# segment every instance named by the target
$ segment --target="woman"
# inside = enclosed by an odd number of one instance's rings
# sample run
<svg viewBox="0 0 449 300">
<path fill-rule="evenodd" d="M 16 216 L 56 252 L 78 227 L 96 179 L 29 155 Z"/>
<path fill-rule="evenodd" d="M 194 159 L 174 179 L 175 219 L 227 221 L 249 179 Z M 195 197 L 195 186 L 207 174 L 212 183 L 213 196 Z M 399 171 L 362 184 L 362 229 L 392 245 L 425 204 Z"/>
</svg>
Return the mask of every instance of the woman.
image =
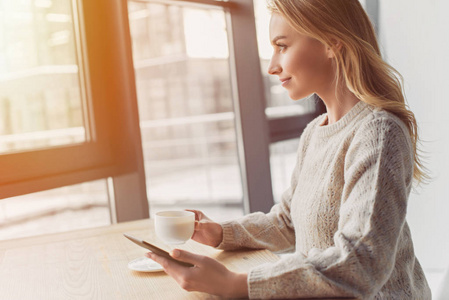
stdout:
<svg viewBox="0 0 449 300">
<path fill-rule="evenodd" d="M 198 221 L 193 240 L 223 249 L 263 248 L 275 251 L 294 251 L 274 263 L 256 267 L 247 274 L 235 274 L 213 259 L 178 250 L 171 252 L 175 258 L 194 264 L 194 268 L 183 268 L 149 252 L 148 257 L 162 264 L 166 272 L 184 288 L 229 297 L 272 298 L 331 297 L 349 297 L 363 299 L 431 299 L 430 291 L 422 269 L 415 256 L 409 228 L 405 220 L 407 203 L 413 180 L 419 183 L 425 176 L 417 151 L 417 126 L 413 113 L 406 108 L 401 86 L 395 71 L 382 60 L 373 28 L 358 0 L 272 0 L 269 6 L 272 12 L 270 35 L 274 51 L 268 72 L 277 75 L 292 99 L 298 100 L 315 92 L 324 102 L 327 112 L 310 123 L 300 138 L 296 164 L 290 187 L 283 195 L 283 199 L 268 214 L 254 213 L 237 220 L 218 224 L 196 211 Z"/>
</svg>

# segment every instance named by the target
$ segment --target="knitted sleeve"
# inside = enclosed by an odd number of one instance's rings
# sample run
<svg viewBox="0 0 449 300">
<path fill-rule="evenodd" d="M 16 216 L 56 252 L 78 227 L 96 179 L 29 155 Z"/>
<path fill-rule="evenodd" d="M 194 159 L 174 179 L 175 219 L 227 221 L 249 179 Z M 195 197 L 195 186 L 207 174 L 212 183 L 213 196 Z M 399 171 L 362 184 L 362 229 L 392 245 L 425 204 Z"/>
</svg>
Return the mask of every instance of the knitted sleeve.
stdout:
<svg viewBox="0 0 449 300">
<path fill-rule="evenodd" d="M 280 251 L 286 251 L 294 248 L 295 235 L 292 223 L 290 217 L 290 206 L 292 191 L 290 187 L 283 195 L 281 202 L 273 206 L 270 213 L 266 214 L 259 212 L 253 213 L 237 220 L 221 223 L 223 230 L 223 241 L 217 248 L 227 250 L 232 250 L 244 248 L 261 249 L 268 249 L 275 252 Z"/>
<path fill-rule="evenodd" d="M 334 236 L 334 246 L 326 249 L 312 248 L 306 256 L 298 253 L 288 255 L 277 262 L 256 267 L 249 273 L 248 280 L 250 298 L 343 297 L 352 297 L 369 299 L 378 293 L 393 271 L 399 240 L 405 221 L 406 207 L 412 179 L 413 163 L 410 139 L 403 125 L 391 118 L 378 118 L 368 122 L 358 130 L 347 152 L 344 165 L 344 176 L 345 182 L 340 207 L 338 229 Z"/>
</svg>

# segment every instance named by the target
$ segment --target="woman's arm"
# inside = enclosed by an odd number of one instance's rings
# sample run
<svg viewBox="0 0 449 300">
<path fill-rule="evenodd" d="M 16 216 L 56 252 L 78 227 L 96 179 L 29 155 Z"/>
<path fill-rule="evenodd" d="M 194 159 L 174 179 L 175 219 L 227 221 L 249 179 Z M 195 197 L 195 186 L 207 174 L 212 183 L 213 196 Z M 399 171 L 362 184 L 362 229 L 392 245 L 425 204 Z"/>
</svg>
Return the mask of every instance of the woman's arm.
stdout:
<svg viewBox="0 0 449 300">
<path fill-rule="evenodd" d="M 287 229 L 284 222 L 289 222 L 284 218 L 290 213 L 273 213 L 281 208 L 282 204 L 274 207 L 271 213 L 267 215 L 260 213 L 252 214 L 237 220 L 219 224 L 208 218 L 203 212 L 196 210 L 188 210 L 195 213 L 195 230 L 192 239 L 203 244 L 224 249 L 249 248 L 255 248 L 268 249 L 272 251 L 277 251 L 287 249 L 292 247 L 294 240 L 294 233 L 289 225 Z M 276 217 L 281 220 L 276 222 Z M 272 225 L 278 222 L 278 226 Z M 290 236 L 290 240 L 285 237 Z"/>
<path fill-rule="evenodd" d="M 295 238 L 295 232 L 290 217 L 290 204 L 291 196 L 290 189 L 284 193 L 283 201 L 275 205 L 268 214 L 258 212 L 250 214 L 237 220 L 221 223 L 223 231 L 223 238 L 222 243 L 217 248 L 227 250 L 233 250 L 242 248 L 261 249 L 267 249 L 274 252 L 290 250 L 294 248 Z"/>
</svg>

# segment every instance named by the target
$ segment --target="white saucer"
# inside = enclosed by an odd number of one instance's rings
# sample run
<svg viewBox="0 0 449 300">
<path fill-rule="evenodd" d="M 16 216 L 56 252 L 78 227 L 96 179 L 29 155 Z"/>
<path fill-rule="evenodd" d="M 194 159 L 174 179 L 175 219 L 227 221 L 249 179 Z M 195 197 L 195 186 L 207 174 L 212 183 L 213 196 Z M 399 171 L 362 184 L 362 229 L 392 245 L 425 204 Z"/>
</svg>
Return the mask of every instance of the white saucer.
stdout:
<svg viewBox="0 0 449 300">
<path fill-rule="evenodd" d="M 128 263 L 128 268 L 135 271 L 144 272 L 158 272 L 163 271 L 163 269 L 160 264 L 146 257 L 140 257 Z"/>
</svg>

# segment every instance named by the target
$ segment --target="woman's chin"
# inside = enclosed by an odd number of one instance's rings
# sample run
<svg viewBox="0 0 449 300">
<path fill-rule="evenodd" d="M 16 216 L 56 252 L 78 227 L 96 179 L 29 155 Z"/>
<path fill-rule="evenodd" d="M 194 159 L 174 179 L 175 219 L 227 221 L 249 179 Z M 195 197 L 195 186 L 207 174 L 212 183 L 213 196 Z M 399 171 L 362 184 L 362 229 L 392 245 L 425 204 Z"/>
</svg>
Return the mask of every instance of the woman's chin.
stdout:
<svg viewBox="0 0 449 300">
<path fill-rule="evenodd" d="M 295 93 L 290 93 L 289 91 L 289 98 L 295 101 L 304 99 L 310 96 L 311 94 Z"/>
</svg>

